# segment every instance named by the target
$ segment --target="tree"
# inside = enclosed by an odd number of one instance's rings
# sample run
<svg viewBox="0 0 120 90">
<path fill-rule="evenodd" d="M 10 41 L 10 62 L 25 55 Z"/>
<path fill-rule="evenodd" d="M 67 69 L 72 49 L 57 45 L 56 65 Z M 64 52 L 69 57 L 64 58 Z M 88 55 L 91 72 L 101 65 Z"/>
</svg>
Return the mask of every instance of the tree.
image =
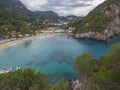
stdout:
<svg viewBox="0 0 120 90">
<path fill-rule="evenodd" d="M 0 74 L 0 90 L 30 90 L 28 89 L 33 90 L 46 90 L 46 86 L 47 88 L 48 86 L 46 82 L 45 75 L 42 73 L 36 73 L 31 69 L 30 68 L 23 70 L 19 70 L 17 71 L 4 74 Z"/>
<path fill-rule="evenodd" d="M 92 67 L 91 63 L 94 59 L 91 54 L 85 53 L 79 56 L 77 56 L 77 57 L 73 65 L 73 66 L 75 69 L 79 77 L 80 76 L 86 76 L 90 75 L 90 74 Z"/>
<path fill-rule="evenodd" d="M 119 86 L 120 80 L 120 43 L 113 45 L 106 55 L 105 55 L 101 57 L 100 56 L 99 63 L 99 68 L 98 72 L 94 73 L 93 72 L 92 78 L 97 85 L 103 90 L 107 90 L 105 89 L 112 90 L 119 90 L 120 88 L 120 84 Z"/>
</svg>

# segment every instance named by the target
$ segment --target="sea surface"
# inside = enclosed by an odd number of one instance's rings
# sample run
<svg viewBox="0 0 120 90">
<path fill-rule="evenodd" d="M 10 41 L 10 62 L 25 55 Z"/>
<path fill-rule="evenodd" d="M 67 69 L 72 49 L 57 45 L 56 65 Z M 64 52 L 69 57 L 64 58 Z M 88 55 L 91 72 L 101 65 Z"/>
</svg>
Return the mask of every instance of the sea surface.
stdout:
<svg viewBox="0 0 120 90">
<path fill-rule="evenodd" d="M 77 55 L 79 55 L 86 52 L 90 53 L 97 59 L 101 56 L 107 53 L 111 46 L 112 45 L 116 43 L 120 42 L 120 38 L 115 38 L 111 40 L 108 42 L 103 42 L 92 40 L 78 39 L 72 38 L 74 37 L 67 38 L 67 36 L 52 36 L 54 37 L 40 38 L 39 38 L 25 42 L 16 45 L 0 51 L 0 68 L 2 68 L 4 66 L 11 67 L 15 70 L 17 65 L 20 64 L 22 67 L 22 69 L 29 68 L 29 67 L 33 69 L 37 72 L 42 72 L 46 74 L 48 79 L 48 81 L 52 81 L 53 82 L 64 79 L 74 79 L 75 77 L 75 72 L 73 68 L 72 69 L 72 65 Z"/>
</svg>

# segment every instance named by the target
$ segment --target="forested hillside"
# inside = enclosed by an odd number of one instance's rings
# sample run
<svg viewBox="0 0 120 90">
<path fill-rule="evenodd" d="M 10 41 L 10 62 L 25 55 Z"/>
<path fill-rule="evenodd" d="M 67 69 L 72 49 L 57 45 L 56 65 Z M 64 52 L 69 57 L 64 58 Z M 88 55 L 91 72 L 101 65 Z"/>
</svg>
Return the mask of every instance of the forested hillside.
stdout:
<svg viewBox="0 0 120 90">
<path fill-rule="evenodd" d="M 119 34 L 120 32 L 120 8 L 119 10 L 120 6 L 120 0 L 106 0 L 105 2 L 97 7 L 86 16 L 83 18 L 81 18 L 71 24 L 72 27 L 73 25 L 76 29 L 72 32 L 76 34 L 86 33 L 87 34 L 77 35 L 79 37 L 83 37 L 96 39 L 105 40 L 111 37 Z"/>
<path fill-rule="evenodd" d="M 16 37 L 18 37 L 18 33 L 20 35 L 30 34 L 31 35 L 35 34 L 36 29 L 37 31 L 41 29 L 39 28 L 43 28 L 43 25 L 41 20 L 38 20 L 34 18 L 27 18 L 20 16 L 8 11 L 2 10 L 0 12 L 0 37 L 5 38 L 8 36 L 9 38 L 10 32 L 15 31 L 16 33 Z"/>
</svg>

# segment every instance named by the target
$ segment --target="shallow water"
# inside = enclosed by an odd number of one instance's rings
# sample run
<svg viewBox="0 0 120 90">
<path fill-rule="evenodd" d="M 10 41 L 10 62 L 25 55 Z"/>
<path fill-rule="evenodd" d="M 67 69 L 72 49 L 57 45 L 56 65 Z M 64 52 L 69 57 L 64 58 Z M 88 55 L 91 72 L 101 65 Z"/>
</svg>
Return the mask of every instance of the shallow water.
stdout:
<svg viewBox="0 0 120 90">
<path fill-rule="evenodd" d="M 74 61 L 76 56 L 81 54 L 85 52 L 89 52 L 89 53 L 93 54 L 94 57 L 97 58 L 102 55 L 106 54 L 107 52 L 110 48 L 110 46 L 118 42 L 120 42 L 120 38 L 116 38 L 108 42 L 102 42 L 91 40 L 76 39 L 71 37 L 72 38 L 68 38 L 65 36 L 53 36 L 55 37 L 44 38 L 40 38 L 29 41 L 19 44 L 16 45 L 12 47 L 10 47 L 4 50 L 0 51 L 0 67 L 5 66 L 9 66 L 15 69 L 18 64 L 22 65 L 22 69 L 30 67 L 36 71 L 40 71 L 46 74 L 51 82 L 51 79 L 53 82 L 57 80 L 63 79 L 74 78 L 75 73 L 73 69 L 72 68 L 72 64 Z"/>
</svg>

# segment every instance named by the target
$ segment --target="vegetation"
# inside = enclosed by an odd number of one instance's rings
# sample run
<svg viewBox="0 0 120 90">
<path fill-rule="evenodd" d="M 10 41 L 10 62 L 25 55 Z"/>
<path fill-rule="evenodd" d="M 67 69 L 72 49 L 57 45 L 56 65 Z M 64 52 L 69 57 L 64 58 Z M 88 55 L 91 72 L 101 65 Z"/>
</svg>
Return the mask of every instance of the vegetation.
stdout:
<svg viewBox="0 0 120 90">
<path fill-rule="evenodd" d="M 78 78 L 80 78 L 81 81 L 83 81 L 85 89 L 86 90 L 120 90 L 120 52 L 119 54 L 120 50 L 120 43 L 117 44 L 112 46 L 108 53 L 108 54 L 105 55 L 100 57 L 99 60 L 95 60 L 90 54 L 86 53 L 81 55 L 77 57 L 74 63 L 74 67 L 76 70 Z"/>
<path fill-rule="evenodd" d="M 46 76 L 42 73 L 38 72 L 40 73 L 35 73 L 32 69 L 28 68 L 29 69 L 14 71 L 16 72 L 12 72 L 5 74 L 0 74 L 0 90 L 67 90 L 68 86 L 67 87 L 67 83 L 61 82 L 53 84 L 47 84 L 46 80 Z"/>
<path fill-rule="evenodd" d="M 9 36 L 11 31 L 16 31 L 18 34 L 15 35 L 17 36 L 19 34 L 25 36 L 23 35 L 27 34 L 30 34 L 31 35 L 35 34 L 36 31 L 40 31 L 41 28 L 44 28 L 44 25 L 43 25 L 41 20 L 33 18 L 25 18 L 12 13 L 4 10 L 2 11 L 0 11 L 0 37 L 2 37 Z"/>
<path fill-rule="evenodd" d="M 83 18 L 81 18 L 77 20 L 76 21 L 71 23 L 70 25 L 75 27 L 76 29 L 72 32 L 75 33 L 82 33 L 90 31 L 98 32 L 102 33 L 102 30 L 103 32 L 106 28 L 107 27 L 111 24 L 109 23 L 113 21 L 112 20 L 113 17 L 109 15 L 106 15 L 104 9 L 105 11 L 105 7 L 108 11 L 109 9 L 109 6 L 112 4 L 116 4 L 120 3 L 120 1 L 118 0 L 108 0 L 106 1 L 102 4 L 100 5 L 92 11 L 86 16 Z M 108 8 L 106 8 L 107 6 Z"/>
<path fill-rule="evenodd" d="M 13 72 L 6 74 L 1 74 L 0 77 L 0 89 L 3 90 L 36 90 L 40 89 L 45 90 L 46 86 L 45 88 L 46 83 L 45 80 L 45 75 L 41 73 L 36 73 L 32 70 L 30 69 L 26 69 L 22 71 L 21 70 Z M 39 88 L 37 89 L 32 89 L 34 88 Z M 37 84 L 38 82 L 39 84 L 39 85 Z"/>
</svg>

